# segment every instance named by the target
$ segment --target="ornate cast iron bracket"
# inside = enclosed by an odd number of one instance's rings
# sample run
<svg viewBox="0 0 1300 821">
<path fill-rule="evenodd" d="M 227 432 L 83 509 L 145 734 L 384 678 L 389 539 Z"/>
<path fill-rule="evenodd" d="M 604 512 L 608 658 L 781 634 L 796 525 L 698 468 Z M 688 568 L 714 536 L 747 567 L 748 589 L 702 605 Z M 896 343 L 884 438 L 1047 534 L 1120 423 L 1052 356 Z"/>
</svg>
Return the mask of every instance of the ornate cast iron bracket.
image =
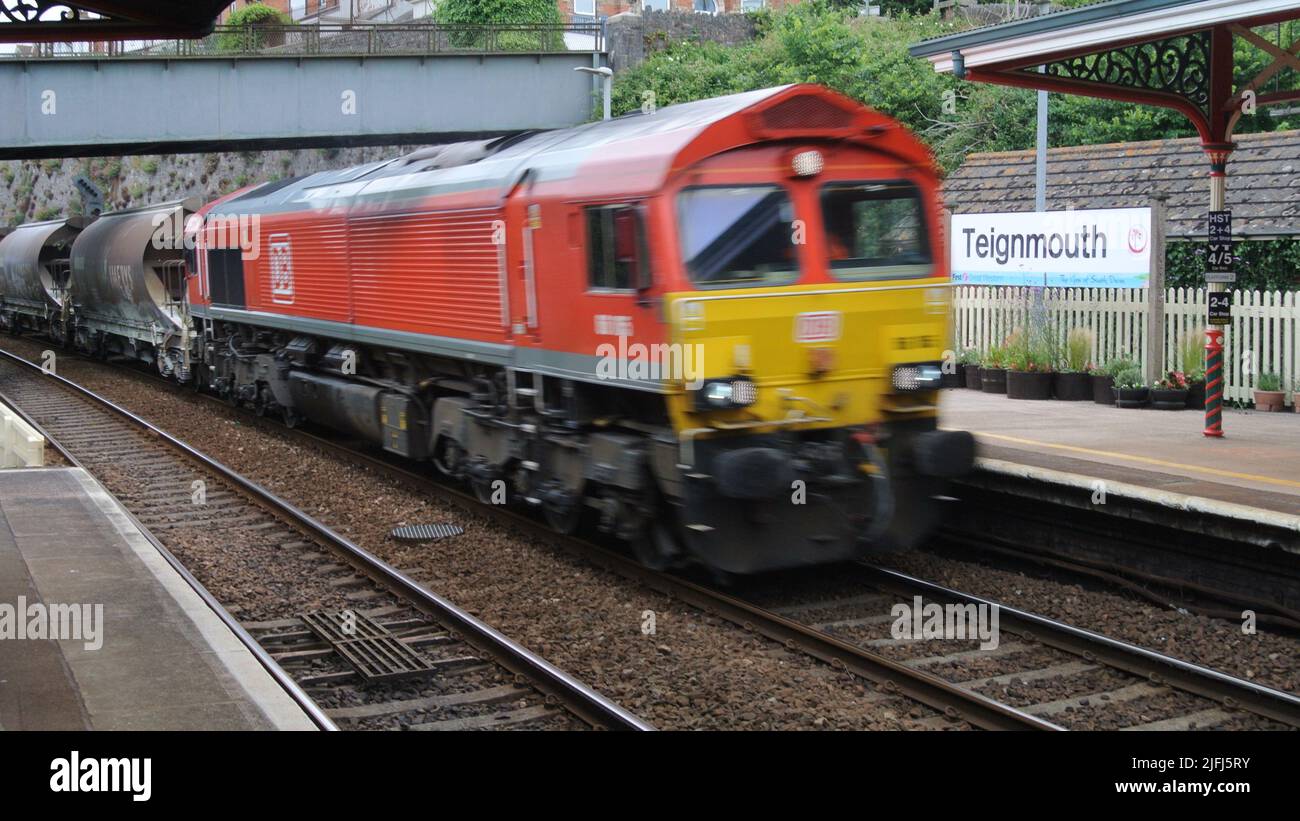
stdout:
<svg viewBox="0 0 1300 821">
<path fill-rule="evenodd" d="M 1187 100 L 1203 113 L 1209 115 L 1210 37 L 1207 31 L 1190 34 L 1057 61 L 1046 65 L 1046 75 L 1067 80 L 1170 94 Z M 1038 74 L 1038 68 L 1023 68 L 1024 73 Z"/>
</svg>

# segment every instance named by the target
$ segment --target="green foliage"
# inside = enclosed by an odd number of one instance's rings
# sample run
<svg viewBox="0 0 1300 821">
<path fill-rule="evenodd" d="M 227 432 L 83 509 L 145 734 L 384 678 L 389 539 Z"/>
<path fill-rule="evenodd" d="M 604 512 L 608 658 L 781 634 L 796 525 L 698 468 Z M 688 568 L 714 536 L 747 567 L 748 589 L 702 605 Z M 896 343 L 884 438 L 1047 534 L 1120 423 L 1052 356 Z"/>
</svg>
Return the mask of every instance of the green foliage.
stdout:
<svg viewBox="0 0 1300 821">
<path fill-rule="evenodd" d="M 1236 243 L 1236 253 L 1240 260 L 1236 265 L 1238 281 L 1232 288 L 1246 290 L 1288 290 L 1297 288 L 1297 274 L 1300 270 L 1300 239 L 1279 239 L 1277 240 L 1240 242 Z M 1169 242 L 1166 247 L 1166 287 L 1203 287 L 1205 267 L 1205 242 Z"/>
<path fill-rule="evenodd" d="M 1276 372 L 1265 372 L 1260 374 L 1256 387 L 1257 390 L 1264 391 L 1281 391 L 1281 378 Z"/>
<path fill-rule="evenodd" d="M 1114 375 L 1114 386 L 1123 389 L 1135 389 L 1146 387 L 1143 378 L 1141 370 L 1136 364 L 1129 363 L 1125 367 L 1117 369 Z"/>
<path fill-rule="evenodd" d="M 1068 334 L 1065 347 L 1064 368 L 1067 372 L 1082 373 L 1087 367 L 1090 359 L 1094 338 L 1092 333 L 1084 328 L 1074 328 Z"/>
<path fill-rule="evenodd" d="M 216 39 L 216 50 L 225 53 L 242 53 L 255 51 L 273 44 L 267 32 L 256 30 L 261 26 L 287 25 L 292 23 L 291 17 L 279 11 L 258 2 L 233 11 L 225 24 L 234 27 L 242 27 L 242 31 L 230 31 L 219 34 Z"/>
<path fill-rule="evenodd" d="M 954 32 L 971 24 L 946 20 L 929 13 L 932 3 L 909 0 L 883 0 L 888 19 L 857 17 L 858 4 L 810 0 L 798 5 L 756 15 L 757 40 L 734 46 L 695 42 L 676 42 L 615 78 L 613 108 L 619 114 L 637 111 L 649 100 L 660 106 L 794 82 L 822 83 L 900 120 L 928 142 L 942 168 L 952 171 L 972 152 L 1023 150 L 1035 145 L 1035 92 L 979 83 L 966 83 L 934 72 L 927 61 L 910 57 L 908 46 L 921 40 Z M 1051 94 L 1049 139 L 1052 145 L 1080 145 L 1196 136 L 1183 114 L 1167 109 L 1071 95 Z M 1239 86 L 1272 58 L 1237 38 Z M 1297 119 L 1273 118 L 1261 107 L 1259 113 L 1241 118 L 1238 134 L 1293 126 Z M 1070 0 L 1056 5 L 1082 5 L 1088 0 Z M 459 3 L 486 3 L 490 0 L 447 0 Z M 1285 30 L 1281 40 L 1292 42 Z M 1266 270 L 1287 270 L 1269 265 Z"/>
<path fill-rule="evenodd" d="M 1178 364 L 1189 382 L 1203 382 L 1205 372 L 1204 355 L 1204 334 L 1198 331 L 1184 334 L 1177 340 Z"/>
<path fill-rule="evenodd" d="M 157 172 L 159 165 L 158 161 L 154 158 L 146 158 L 141 164 L 141 170 L 148 174 L 153 174 Z"/>
<path fill-rule="evenodd" d="M 957 363 L 963 365 L 979 365 L 981 358 L 977 348 L 964 348 L 957 357 Z"/>
<path fill-rule="evenodd" d="M 1140 370 L 1135 360 L 1127 356 L 1119 356 L 1109 361 L 1101 368 L 1101 372 L 1105 375 L 1111 376 L 1118 382 L 1120 375 L 1130 370 L 1138 371 L 1139 385 L 1141 377 Z"/>
<path fill-rule="evenodd" d="M 51 206 L 39 209 L 35 213 L 34 220 L 39 222 L 53 219 L 61 215 L 60 208 Z"/>
<path fill-rule="evenodd" d="M 434 10 L 433 19 L 437 24 L 467 26 L 494 26 L 526 24 L 560 26 L 565 22 L 554 0 L 442 0 Z M 487 40 L 490 35 L 480 32 L 461 32 L 450 35 L 452 45 L 461 48 L 485 48 L 498 51 L 549 51 L 562 50 L 564 46 L 562 31 L 556 30 L 539 32 L 517 31 L 496 32 L 494 41 Z"/>
</svg>

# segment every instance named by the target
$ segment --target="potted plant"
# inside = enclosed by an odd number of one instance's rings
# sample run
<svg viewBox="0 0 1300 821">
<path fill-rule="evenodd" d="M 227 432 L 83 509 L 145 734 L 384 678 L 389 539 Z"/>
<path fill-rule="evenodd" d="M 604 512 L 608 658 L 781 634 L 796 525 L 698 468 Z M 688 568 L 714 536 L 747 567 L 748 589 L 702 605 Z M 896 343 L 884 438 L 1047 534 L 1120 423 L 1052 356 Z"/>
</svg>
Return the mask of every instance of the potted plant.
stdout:
<svg viewBox="0 0 1300 821">
<path fill-rule="evenodd" d="M 1281 378 L 1275 372 L 1265 372 L 1260 375 L 1254 391 L 1255 410 L 1266 412 L 1276 412 L 1284 410 L 1284 403 L 1285 393 L 1281 390 Z"/>
<path fill-rule="evenodd" d="M 1186 408 L 1188 387 L 1185 375 L 1180 371 L 1170 371 L 1165 377 L 1152 385 L 1149 395 L 1152 408 L 1166 410 L 1181 410 Z"/>
<path fill-rule="evenodd" d="M 1113 391 L 1116 405 L 1121 408 L 1143 408 L 1148 400 L 1149 390 L 1144 383 L 1141 371 L 1136 364 L 1131 364 L 1125 368 L 1115 373 Z"/>
<path fill-rule="evenodd" d="M 966 386 L 966 370 L 973 360 L 977 359 L 977 353 L 972 349 L 965 349 L 956 356 L 952 373 L 943 372 L 941 386 L 945 388 L 958 388 Z"/>
<path fill-rule="evenodd" d="M 1205 409 L 1205 376 L 1203 332 L 1197 331 L 1184 334 L 1178 341 L 1179 362 L 1187 383 L 1188 391 L 1186 402 L 1188 408 Z"/>
<path fill-rule="evenodd" d="M 1006 394 L 1010 399 L 1046 400 L 1051 398 L 1053 379 L 1052 357 L 1049 346 L 1039 333 L 1020 334 L 1010 350 L 1006 378 Z"/>
<path fill-rule="evenodd" d="M 1006 393 L 1006 349 L 1001 346 L 992 346 L 985 357 L 980 371 L 981 377 L 982 391 L 989 393 Z"/>
<path fill-rule="evenodd" d="M 981 365 L 981 357 L 976 349 L 971 348 L 964 350 L 959 361 L 964 361 L 964 377 L 966 389 L 982 390 Z"/>
<path fill-rule="evenodd" d="M 1056 399 L 1068 401 L 1085 401 L 1093 398 L 1092 380 L 1089 370 L 1089 360 L 1093 343 L 1093 335 L 1084 328 L 1076 328 L 1071 330 L 1067 338 L 1064 352 L 1062 369 L 1054 375 L 1053 390 Z"/>
<path fill-rule="evenodd" d="M 1130 358 L 1121 356 L 1108 362 L 1104 367 L 1093 369 L 1092 378 L 1093 399 L 1096 404 L 1111 405 L 1115 403 L 1113 387 L 1114 388 L 1116 374 L 1131 367 L 1135 367 L 1135 363 Z"/>
<path fill-rule="evenodd" d="M 1292 403 L 1293 412 L 1300 413 L 1300 378 L 1293 381 L 1292 392 Z"/>
</svg>

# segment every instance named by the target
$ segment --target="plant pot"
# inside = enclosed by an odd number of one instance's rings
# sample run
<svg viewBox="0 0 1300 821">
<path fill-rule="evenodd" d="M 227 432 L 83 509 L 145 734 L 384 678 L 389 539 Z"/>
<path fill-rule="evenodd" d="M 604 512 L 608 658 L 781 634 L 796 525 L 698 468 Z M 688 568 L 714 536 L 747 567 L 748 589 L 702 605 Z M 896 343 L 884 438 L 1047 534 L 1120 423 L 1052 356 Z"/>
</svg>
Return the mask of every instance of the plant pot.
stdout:
<svg viewBox="0 0 1300 821">
<path fill-rule="evenodd" d="M 1053 394 L 1056 399 L 1066 401 L 1085 401 L 1093 399 L 1092 379 L 1089 374 L 1078 372 L 1069 372 L 1067 373 L 1055 373 L 1053 381 Z"/>
<path fill-rule="evenodd" d="M 1150 392 L 1147 387 L 1131 388 L 1123 388 L 1113 387 L 1112 389 L 1117 407 L 1124 408 L 1141 408 L 1146 405 Z"/>
<path fill-rule="evenodd" d="M 982 378 L 981 373 L 982 369 L 977 365 L 968 365 L 965 369 L 965 386 L 969 389 L 978 390 L 982 390 Z"/>
<path fill-rule="evenodd" d="M 1053 374 L 1049 372 L 1031 372 L 1007 371 L 1005 385 L 1008 398 L 1015 399 L 1038 400 L 1049 400 L 1052 394 Z"/>
<path fill-rule="evenodd" d="M 965 383 L 964 371 L 967 366 L 960 364 L 956 364 L 954 372 L 949 374 L 945 372 L 941 374 L 941 388 L 953 388 L 962 387 Z"/>
<path fill-rule="evenodd" d="M 1206 399 L 1206 387 L 1205 382 L 1199 382 L 1189 383 L 1188 392 L 1186 400 L 1186 407 L 1191 409 L 1204 410 Z"/>
<path fill-rule="evenodd" d="M 981 374 L 982 390 L 988 393 L 1005 394 L 1007 389 L 1006 387 L 1007 371 L 1004 369 L 997 369 L 981 368 Z"/>
<path fill-rule="evenodd" d="M 1103 405 L 1113 405 L 1115 401 L 1113 390 L 1113 377 L 1108 375 L 1096 374 L 1091 375 L 1092 398 L 1095 403 Z"/>
<path fill-rule="evenodd" d="M 1151 388 L 1149 394 L 1150 403 L 1153 408 L 1163 410 L 1186 410 L 1188 389 L 1171 389 Z"/>
<path fill-rule="evenodd" d="M 1285 393 L 1282 391 L 1268 391 L 1254 390 L 1254 401 L 1256 410 L 1264 412 L 1279 412 L 1284 410 L 1284 401 Z"/>
</svg>

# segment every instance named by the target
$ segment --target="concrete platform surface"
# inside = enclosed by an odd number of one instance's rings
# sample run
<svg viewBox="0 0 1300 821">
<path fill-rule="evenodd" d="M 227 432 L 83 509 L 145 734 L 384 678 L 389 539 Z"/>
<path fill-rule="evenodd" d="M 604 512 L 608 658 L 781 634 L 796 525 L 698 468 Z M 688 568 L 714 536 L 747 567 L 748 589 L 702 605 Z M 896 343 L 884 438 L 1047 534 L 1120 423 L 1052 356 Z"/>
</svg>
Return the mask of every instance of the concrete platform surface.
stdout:
<svg viewBox="0 0 1300 821">
<path fill-rule="evenodd" d="M 1015 400 L 965 389 L 948 389 L 940 394 L 940 425 L 945 428 L 969 430 L 977 436 L 980 456 L 1237 504 L 1285 514 L 1300 515 L 1300 414 L 1224 410 L 1222 440 L 1202 436 L 1204 412 L 1124 409 L 1087 402 Z"/>
<path fill-rule="evenodd" d="M 314 725 L 232 632 L 145 537 L 121 507 L 94 479 L 78 468 L 0 469 L 0 728 L 9 730 L 120 729 L 176 730 L 313 729 Z"/>
</svg>

